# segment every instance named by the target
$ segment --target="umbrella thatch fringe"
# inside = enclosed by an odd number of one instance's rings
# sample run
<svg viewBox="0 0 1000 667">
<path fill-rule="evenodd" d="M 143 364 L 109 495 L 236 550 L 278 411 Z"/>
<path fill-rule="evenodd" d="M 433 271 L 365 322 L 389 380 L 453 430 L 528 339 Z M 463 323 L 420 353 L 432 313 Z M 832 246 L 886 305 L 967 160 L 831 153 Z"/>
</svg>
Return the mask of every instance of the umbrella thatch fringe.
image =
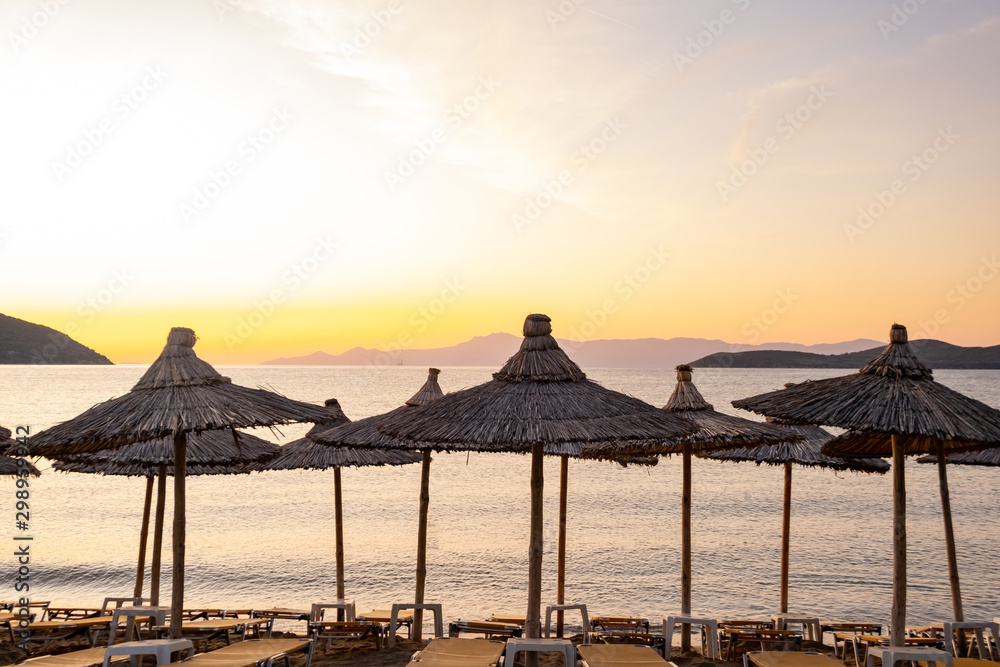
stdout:
<svg viewBox="0 0 1000 667">
<path fill-rule="evenodd" d="M 187 438 L 186 460 L 189 465 L 219 465 L 261 462 L 271 460 L 280 453 L 280 447 L 276 444 L 253 435 L 225 429 L 192 434 Z M 136 465 L 154 469 L 161 465 L 171 465 L 173 461 L 173 438 L 169 437 L 137 443 L 123 447 L 88 454 L 70 455 L 62 458 L 71 462 L 90 464 L 98 467 L 105 465 L 112 467 Z"/>
<path fill-rule="evenodd" d="M 155 476 L 159 468 L 137 463 L 119 464 L 113 467 L 106 464 L 97 464 L 79 460 L 53 460 L 52 468 L 61 472 L 74 473 L 96 474 L 106 476 L 143 477 Z M 229 475 L 248 474 L 255 469 L 250 464 L 208 465 L 195 464 L 186 466 L 185 477 L 207 475 Z M 168 465 L 165 472 L 169 476 L 173 476 L 174 470 L 173 465 Z"/>
<path fill-rule="evenodd" d="M 282 447 L 281 454 L 271 462 L 255 467 L 259 470 L 326 469 L 337 467 L 403 465 L 421 462 L 421 454 L 417 452 L 330 446 L 305 437 Z"/>
<path fill-rule="evenodd" d="M 835 456 L 888 456 L 891 450 L 889 435 L 909 437 L 906 453 L 934 451 L 936 440 L 942 440 L 948 451 L 1000 445 L 1000 411 L 933 381 L 928 370 L 925 374 L 906 342 L 905 328 L 895 325 L 891 334 L 893 340 L 879 358 L 867 365 L 862 372 L 846 376 L 800 383 L 782 390 L 733 401 L 735 407 L 794 421 L 835 426 L 862 433 L 866 445 L 862 448 L 862 439 L 844 434 L 824 445 L 823 454 Z M 873 437 L 872 432 L 880 432 L 883 437 Z M 890 368 L 891 363 L 901 364 Z"/>
<path fill-rule="evenodd" d="M 803 466 L 828 468 L 840 471 L 851 471 L 871 473 L 886 473 L 890 467 L 888 463 L 879 459 L 848 459 L 827 456 L 821 453 L 822 445 L 834 437 L 829 432 L 817 426 L 789 424 L 781 427 L 803 438 L 801 442 L 790 442 L 746 448 L 738 448 L 708 452 L 699 452 L 697 456 L 708 459 L 738 462 L 754 462 L 758 465 L 765 464 L 779 466 L 789 463 Z"/>
<path fill-rule="evenodd" d="M 510 358 L 498 372 L 492 375 L 495 380 L 505 382 L 516 382 L 573 381 L 584 380 L 587 376 L 565 353 L 551 335 L 551 321 L 546 315 L 532 314 L 526 318 L 523 331 L 525 337 L 518 352 Z"/>
<path fill-rule="evenodd" d="M 832 439 L 823 446 L 823 454 L 848 458 L 867 457 L 877 457 L 886 458 L 891 456 L 891 434 L 863 431 L 849 431 Z M 909 456 L 923 454 L 936 451 L 938 440 L 930 437 L 896 436 L 902 444 L 904 453 Z M 990 445 L 983 443 L 950 441 L 946 443 L 946 449 L 950 452 L 972 452 L 983 449 Z"/>
<path fill-rule="evenodd" d="M 6 477 L 11 476 L 22 476 L 21 473 L 25 466 L 23 465 L 18 465 L 18 459 L 4 455 L 0 455 L 0 476 Z M 37 478 L 41 473 L 30 461 L 27 461 L 27 469 L 30 475 Z"/>
<path fill-rule="evenodd" d="M 18 466 L 18 458 L 8 455 L 22 444 L 12 437 L 12 431 L 4 427 L 0 426 L 0 476 L 4 477 L 11 476 L 20 476 L 21 470 L 24 466 Z M 26 461 L 29 474 L 34 477 L 40 476 L 41 472 L 30 461 Z"/>
<path fill-rule="evenodd" d="M 946 458 L 946 463 L 949 465 L 955 464 L 959 465 L 982 466 L 1000 466 L 1000 449 L 995 448 L 972 452 L 966 452 L 950 454 Z M 917 458 L 918 463 L 930 464 L 937 463 L 937 457 L 934 455 L 928 455 Z"/>
</svg>

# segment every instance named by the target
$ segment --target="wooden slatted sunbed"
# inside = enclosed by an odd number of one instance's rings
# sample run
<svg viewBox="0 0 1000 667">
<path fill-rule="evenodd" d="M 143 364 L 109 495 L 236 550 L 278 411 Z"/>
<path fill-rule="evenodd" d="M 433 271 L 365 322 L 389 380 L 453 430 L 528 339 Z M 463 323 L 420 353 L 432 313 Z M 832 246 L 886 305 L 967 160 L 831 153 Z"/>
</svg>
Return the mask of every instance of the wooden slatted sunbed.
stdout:
<svg viewBox="0 0 1000 667">
<path fill-rule="evenodd" d="M 429 642 L 425 648 L 413 654 L 410 662 L 417 667 L 493 667 L 499 664 L 500 658 L 504 650 L 504 643 L 477 638 L 435 638 Z"/>
<path fill-rule="evenodd" d="M 595 644 L 577 646 L 578 653 L 585 667 L 676 667 L 675 663 L 666 660 L 648 646 L 628 644 Z"/>
</svg>

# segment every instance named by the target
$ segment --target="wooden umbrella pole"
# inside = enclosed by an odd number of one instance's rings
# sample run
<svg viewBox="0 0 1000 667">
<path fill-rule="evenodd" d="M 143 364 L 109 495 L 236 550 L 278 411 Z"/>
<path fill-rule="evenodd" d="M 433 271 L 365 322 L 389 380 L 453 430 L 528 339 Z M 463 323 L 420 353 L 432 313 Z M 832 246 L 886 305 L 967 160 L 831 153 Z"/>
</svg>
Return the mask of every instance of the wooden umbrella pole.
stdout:
<svg viewBox="0 0 1000 667">
<path fill-rule="evenodd" d="M 345 599 L 344 562 L 344 544 L 343 529 L 342 496 L 341 467 L 337 466 L 334 468 L 335 504 L 335 535 L 336 577 L 336 592 L 338 601 Z M 337 621 L 344 621 L 344 609 L 337 609 Z"/>
<path fill-rule="evenodd" d="M 946 455 L 943 441 L 938 441 L 936 455 L 937 453 L 940 492 L 945 533 L 947 556 L 954 618 L 955 622 L 964 622 L 964 616 L 961 595 L 956 551 L 946 467 Z M 959 632 L 959 638 L 964 640 L 964 633 Z"/>
<path fill-rule="evenodd" d="M 166 489 L 166 466 L 159 466 L 157 478 L 157 494 L 154 525 L 154 535 L 150 577 L 150 605 L 159 607 L 160 577 L 164 518 Z"/>
<path fill-rule="evenodd" d="M 422 450 L 421 475 L 419 502 L 419 510 L 415 600 L 415 604 L 423 604 L 426 578 L 426 543 L 429 503 L 429 479 L 431 459 L 430 450 Z M 422 641 L 422 609 L 414 610 L 413 639 L 418 642 Z"/>
<path fill-rule="evenodd" d="M 905 494 L 905 474 L 904 470 L 905 454 L 903 441 L 894 434 L 891 438 L 893 461 L 893 589 L 891 619 L 891 632 L 890 645 L 895 646 L 904 646 L 906 600 L 906 559 Z"/>
<path fill-rule="evenodd" d="M 565 604 L 565 571 L 566 549 L 567 514 L 568 474 L 568 455 L 562 455 L 560 465 L 560 489 L 559 512 L 558 557 L 557 586 L 557 605 Z M 556 636 L 562 638 L 564 633 L 564 614 L 562 610 L 557 610 Z"/>
<path fill-rule="evenodd" d="M 528 600 L 526 615 L 526 638 L 539 639 L 541 635 L 540 613 L 543 542 L 543 446 L 537 443 L 532 445 L 531 456 L 531 472 L 530 477 L 531 505 L 529 543 Z M 535 656 L 533 652 L 528 657 Z"/>
<path fill-rule="evenodd" d="M 185 488 L 186 466 L 186 432 L 179 432 L 174 434 L 174 515 L 172 541 L 173 552 L 172 571 L 172 593 L 170 627 L 170 639 L 181 639 L 183 616 L 184 572 L 185 550 L 185 518 L 186 507 Z"/>
<path fill-rule="evenodd" d="M 146 487 L 142 520 L 141 524 L 138 563 L 135 586 L 134 585 L 133 597 L 142 597 L 143 583 L 144 585 L 146 555 L 153 486 L 154 479 L 152 475 L 148 475 L 146 482 Z"/>
<path fill-rule="evenodd" d="M 687 443 L 682 446 L 682 518 L 681 593 L 681 615 L 690 616 L 691 612 L 691 468 L 692 448 L 691 444 Z M 683 653 L 691 650 L 690 624 L 681 624 L 681 649 Z"/>
<path fill-rule="evenodd" d="M 792 463 L 784 463 L 784 492 L 782 526 L 781 582 L 780 599 L 780 613 L 788 613 L 788 589 L 790 534 L 791 504 L 792 480 Z"/>
</svg>

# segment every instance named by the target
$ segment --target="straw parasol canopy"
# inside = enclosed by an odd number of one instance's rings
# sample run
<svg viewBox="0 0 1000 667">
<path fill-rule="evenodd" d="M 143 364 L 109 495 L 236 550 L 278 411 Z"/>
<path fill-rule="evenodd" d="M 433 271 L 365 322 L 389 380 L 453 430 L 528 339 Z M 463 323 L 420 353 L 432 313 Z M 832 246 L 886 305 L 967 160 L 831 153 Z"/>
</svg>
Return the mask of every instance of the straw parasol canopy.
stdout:
<svg viewBox="0 0 1000 667">
<path fill-rule="evenodd" d="M 749 448 L 740 448 L 697 453 L 699 457 L 713 460 L 739 462 L 753 462 L 758 464 L 780 465 L 784 467 L 784 481 L 780 597 L 779 613 L 788 613 L 788 590 L 792 476 L 792 465 L 827 468 L 839 471 L 850 471 L 885 474 L 889 469 L 889 464 L 879 459 L 844 459 L 823 455 L 819 449 L 834 436 L 818 426 L 783 422 L 768 417 L 769 422 L 777 424 L 784 430 L 802 439 L 797 442 L 786 442 Z"/>
<path fill-rule="evenodd" d="M 429 505 L 429 478 L 431 458 L 429 449 L 424 449 L 420 454 L 410 451 L 390 437 L 379 433 L 377 426 L 384 419 L 390 415 L 410 410 L 437 400 L 444 394 L 437 380 L 441 370 L 429 367 L 427 379 L 417 392 L 400 407 L 386 413 L 370 417 L 316 434 L 315 439 L 323 444 L 319 446 L 343 456 L 357 457 L 368 456 L 379 458 L 395 457 L 396 465 L 421 461 L 421 477 L 418 510 L 418 528 L 414 603 L 423 604 L 426 579 L 426 540 Z M 422 638 L 422 610 L 415 610 L 413 636 L 419 642 Z"/>
<path fill-rule="evenodd" d="M 609 390 L 590 380 L 559 346 L 551 334 L 550 317 L 534 313 L 526 318 L 523 329 L 524 337 L 520 350 L 486 383 L 450 394 L 421 407 L 395 413 L 381 422 L 377 428 L 381 433 L 400 439 L 398 446 L 415 449 L 498 452 L 531 452 L 531 522 L 529 546 L 528 596 L 526 634 L 532 639 L 540 636 L 542 528 L 543 446 L 549 444 L 582 443 L 594 448 L 625 444 L 657 444 L 693 431 L 693 425 L 630 396 Z"/>
<path fill-rule="evenodd" d="M 345 599 L 344 566 L 344 552 L 341 468 L 351 466 L 367 466 L 402 465 L 419 462 L 421 457 L 416 453 L 392 450 L 363 449 L 331 446 L 318 440 L 318 436 L 333 429 L 351 424 L 351 420 L 345 415 L 337 399 L 332 397 L 324 403 L 329 417 L 316 423 L 305 436 L 282 447 L 280 456 L 267 464 L 259 466 L 259 470 L 334 469 L 336 562 L 336 590 L 338 599 Z"/>
<path fill-rule="evenodd" d="M 902 645 L 905 626 L 906 584 L 905 485 L 904 455 L 935 451 L 942 459 L 948 451 L 1000 446 L 1000 411 L 935 382 L 931 370 L 919 361 L 909 346 L 905 327 L 894 323 L 890 332 L 890 342 L 879 356 L 867 364 L 857 374 L 797 384 L 785 389 L 734 401 L 733 406 L 767 415 L 800 422 L 840 427 L 854 431 L 829 442 L 822 449 L 824 454 L 836 456 L 892 456 L 894 487 L 894 554 L 891 632 L 893 645 Z M 963 620 L 950 510 L 944 512 L 955 620 Z M 942 464 L 940 477 L 943 506 L 948 506 L 947 480 Z"/>
<path fill-rule="evenodd" d="M 55 458 L 127 445 L 139 441 L 167 437 L 173 438 L 175 471 L 174 482 L 173 574 L 170 637 L 180 637 L 183 605 L 183 578 L 185 543 L 185 498 L 184 487 L 187 441 L 188 434 L 211 430 L 267 426 L 322 419 L 325 415 L 321 408 L 286 398 L 273 392 L 237 386 L 195 355 L 193 348 L 197 339 L 192 329 L 172 328 L 162 352 L 128 394 L 98 404 L 74 418 L 45 430 L 32 438 L 28 448 L 33 454 Z"/>
</svg>

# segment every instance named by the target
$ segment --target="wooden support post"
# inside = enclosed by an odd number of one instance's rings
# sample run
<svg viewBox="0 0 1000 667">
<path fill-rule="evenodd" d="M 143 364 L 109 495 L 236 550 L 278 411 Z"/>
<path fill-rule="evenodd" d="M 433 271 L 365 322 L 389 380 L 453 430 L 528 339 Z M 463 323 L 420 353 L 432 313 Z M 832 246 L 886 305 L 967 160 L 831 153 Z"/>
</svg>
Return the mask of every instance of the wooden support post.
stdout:
<svg viewBox="0 0 1000 667">
<path fill-rule="evenodd" d="M 181 639 L 183 616 L 185 542 L 186 501 L 185 494 L 186 460 L 186 432 L 179 432 L 174 434 L 174 516 L 172 541 L 173 551 L 172 574 L 172 591 L 170 629 L 170 639 Z"/>
<path fill-rule="evenodd" d="M 424 598 L 426 576 L 426 546 L 429 503 L 429 479 L 431 459 L 431 450 L 423 450 L 421 462 L 421 477 L 420 488 L 417 557 L 415 604 L 423 604 Z M 423 610 L 417 608 L 414 612 L 413 632 L 412 636 L 415 641 L 422 642 L 422 622 Z"/>
<path fill-rule="evenodd" d="M 686 442 L 682 447 L 682 523 L 681 586 L 681 615 L 690 616 L 691 612 L 691 469 L 692 445 Z M 681 648 L 682 654 L 691 650 L 691 629 L 690 624 L 681 624 Z"/>
<path fill-rule="evenodd" d="M 146 481 L 146 487 L 140 536 L 138 563 L 135 585 L 133 592 L 133 597 L 142 597 L 145 574 L 145 566 L 152 497 L 154 479 L 152 475 L 148 475 Z"/>
<path fill-rule="evenodd" d="M 166 482 L 166 466 L 159 466 L 157 478 L 157 494 L 154 525 L 154 538 L 150 577 L 151 581 L 150 588 L 150 605 L 159 607 L 160 587 L 160 578 L 162 554 L 163 531 L 165 510 Z"/>
<path fill-rule="evenodd" d="M 565 605 L 565 571 L 566 549 L 567 512 L 568 476 L 568 455 L 562 455 L 560 465 L 560 488 L 559 511 L 558 558 L 557 585 L 557 605 Z M 557 610 L 556 636 L 561 639 L 564 635 L 564 614 L 563 610 Z"/>
<path fill-rule="evenodd" d="M 529 543 L 528 600 L 526 615 L 526 638 L 536 639 L 541 637 L 541 621 L 540 616 L 543 543 L 543 446 L 537 443 L 532 445 L 531 456 L 531 472 L 530 479 L 531 505 Z M 537 653 L 529 652 L 526 657 L 526 667 L 537 667 Z"/>
<path fill-rule="evenodd" d="M 892 434 L 893 472 L 893 594 L 892 599 L 890 645 L 895 646 L 903 646 L 905 633 L 906 592 L 906 534 L 905 519 L 906 509 L 905 486 L 905 453 L 903 439 Z"/>
<path fill-rule="evenodd" d="M 936 451 L 938 467 L 940 492 L 944 525 L 949 577 L 953 607 L 954 622 L 964 622 L 964 613 L 960 587 L 956 548 L 946 468 L 947 455 L 942 441 L 938 441 Z M 963 653 L 967 651 L 964 631 L 958 631 L 958 653 Z"/>
<path fill-rule="evenodd" d="M 792 463 L 784 463 L 784 491 L 782 525 L 781 581 L 780 600 L 779 613 L 788 613 L 788 607 L 789 550 L 790 546 L 791 495 L 792 489 Z"/>
<path fill-rule="evenodd" d="M 342 498 L 341 467 L 337 466 L 334 468 L 335 502 L 335 545 L 336 567 L 336 593 L 338 600 L 345 598 L 344 563 L 343 511 Z M 337 621 L 345 620 L 344 609 L 337 609 Z"/>
</svg>

